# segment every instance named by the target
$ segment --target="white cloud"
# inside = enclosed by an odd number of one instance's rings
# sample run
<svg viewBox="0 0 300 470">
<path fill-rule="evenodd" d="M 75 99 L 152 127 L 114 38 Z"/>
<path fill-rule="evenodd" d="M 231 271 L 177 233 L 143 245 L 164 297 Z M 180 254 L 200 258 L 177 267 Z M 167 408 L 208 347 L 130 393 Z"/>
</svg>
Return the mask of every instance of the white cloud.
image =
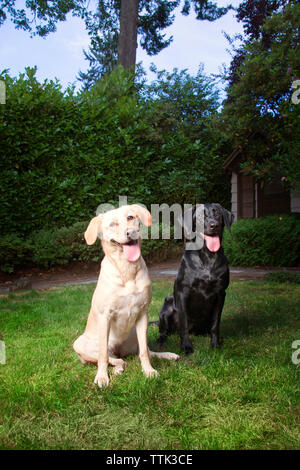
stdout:
<svg viewBox="0 0 300 470">
<path fill-rule="evenodd" d="M 78 58 L 78 57 L 83 55 L 83 49 L 88 49 L 88 48 L 90 44 L 90 39 L 87 33 L 85 34 L 84 35 L 84 31 L 79 34 L 76 35 L 72 40 L 69 36 L 65 37 L 61 36 L 57 40 L 64 48 L 67 51 L 71 54 L 74 59 Z"/>
</svg>

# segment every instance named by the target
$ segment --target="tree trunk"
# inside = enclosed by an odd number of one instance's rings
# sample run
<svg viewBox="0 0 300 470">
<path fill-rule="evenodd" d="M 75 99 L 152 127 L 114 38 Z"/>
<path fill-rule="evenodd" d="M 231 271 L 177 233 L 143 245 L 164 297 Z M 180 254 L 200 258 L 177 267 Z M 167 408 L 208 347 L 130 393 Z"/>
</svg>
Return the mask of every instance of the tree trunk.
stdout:
<svg viewBox="0 0 300 470">
<path fill-rule="evenodd" d="M 120 32 L 118 44 L 118 64 L 122 64 L 124 68 L 134 67 L 136 62 L 137 37 L 138 23 L 138 14 L 139 0 L 121 0 L 120 23 Z"/>
</svg>

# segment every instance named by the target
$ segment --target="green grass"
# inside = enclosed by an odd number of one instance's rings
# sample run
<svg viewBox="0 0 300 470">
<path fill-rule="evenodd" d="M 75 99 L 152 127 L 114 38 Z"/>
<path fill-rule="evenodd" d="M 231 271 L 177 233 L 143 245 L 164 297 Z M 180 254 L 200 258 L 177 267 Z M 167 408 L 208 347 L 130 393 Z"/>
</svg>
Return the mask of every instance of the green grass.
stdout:
<svg viewBox="0 0 300 470">
<path fill-rule="evenodd" d="M 300 286 L 258 281 L 247 282 L 237 281 L 231 283 L 227 296 L 221 324 L 221 335 L 225 340 L 221 350 L 216 351 L 209 348 L 209 337 L 192 337 L 195 353 L 175 363 L 153 359 L 152 363 L 161 375 L 156 379 L 149 380 L 144 377 L 137 357 L 128 358 L 128 366 L 122 376 L 111 376 L 110 387 L 100 390 L 92 383 L 96 372 L 95 366 L 82 366 L 72 349 L 72 343 L 85 327 L 94 285 L 60 288 L 11 294 L 0 299 L 0 332 L 6 344 L 7 360 L 5 365 L 0 365 L 0 448 L 5 449 L 296 449 L 300 447 L 300 367 L 292 363 L 292 342 L 300 337 L 300 318 L 299 314 Z M 156 319 L 164 297 L 173 288 L 170 282 L 154 282 L 150 318 Z M 158 334 L 158 327 L 149 327 L 149 346 L 154 350 L 159 350 L 156 341 Z M 179 338 L 172 335 L 163 349 L 179 353 Z"/>
</svg>

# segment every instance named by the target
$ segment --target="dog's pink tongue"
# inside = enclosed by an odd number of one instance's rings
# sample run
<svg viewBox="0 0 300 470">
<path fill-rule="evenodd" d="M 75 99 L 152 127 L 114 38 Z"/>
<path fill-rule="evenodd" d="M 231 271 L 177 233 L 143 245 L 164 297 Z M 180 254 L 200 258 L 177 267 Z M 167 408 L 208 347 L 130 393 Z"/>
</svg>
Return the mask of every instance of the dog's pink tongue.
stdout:
<svg viewBox="0 0 300 470">
<path fill-rule="evenodd" d="M 141 252 L 139 244 L 137 243 L 138 244 L 128 245 L 122 245 L 123 247 L 123 252 L 127 260 L 131 262 L 134 262 L 138 260 L 141 254 Z"/>
<path fill-rule="evenodd" d="M 209 250 L 209 251 L 214 252 L 218 251 L 220 248 L 220 240 L 218 236 L 214 236 L 214 237 L 206 235 L 204 235 L 204 238 L 206 242 L 206 245 Z"/>
</svg>

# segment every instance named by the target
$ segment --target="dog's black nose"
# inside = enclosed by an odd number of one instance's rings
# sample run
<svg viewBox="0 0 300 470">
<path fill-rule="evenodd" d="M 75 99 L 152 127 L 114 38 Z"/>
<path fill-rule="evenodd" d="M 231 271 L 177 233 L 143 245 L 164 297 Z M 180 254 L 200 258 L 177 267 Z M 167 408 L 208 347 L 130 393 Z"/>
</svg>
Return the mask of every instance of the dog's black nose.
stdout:
<svg viewBox="0 0 300 470">
<path fill-rule="evenodd" d="M 138 234 L 136 230 L 132 230 L 134 231 L 127 231 L 126 234 L 128 239 L 135 240 L 138 238 Z"/>
<path fill-rule="evenodd" d="M 209 226 L 211 230 L 215 229 L 217 226 L 218 225 L 214 222 L 210 222 Z"/>
</svg>

